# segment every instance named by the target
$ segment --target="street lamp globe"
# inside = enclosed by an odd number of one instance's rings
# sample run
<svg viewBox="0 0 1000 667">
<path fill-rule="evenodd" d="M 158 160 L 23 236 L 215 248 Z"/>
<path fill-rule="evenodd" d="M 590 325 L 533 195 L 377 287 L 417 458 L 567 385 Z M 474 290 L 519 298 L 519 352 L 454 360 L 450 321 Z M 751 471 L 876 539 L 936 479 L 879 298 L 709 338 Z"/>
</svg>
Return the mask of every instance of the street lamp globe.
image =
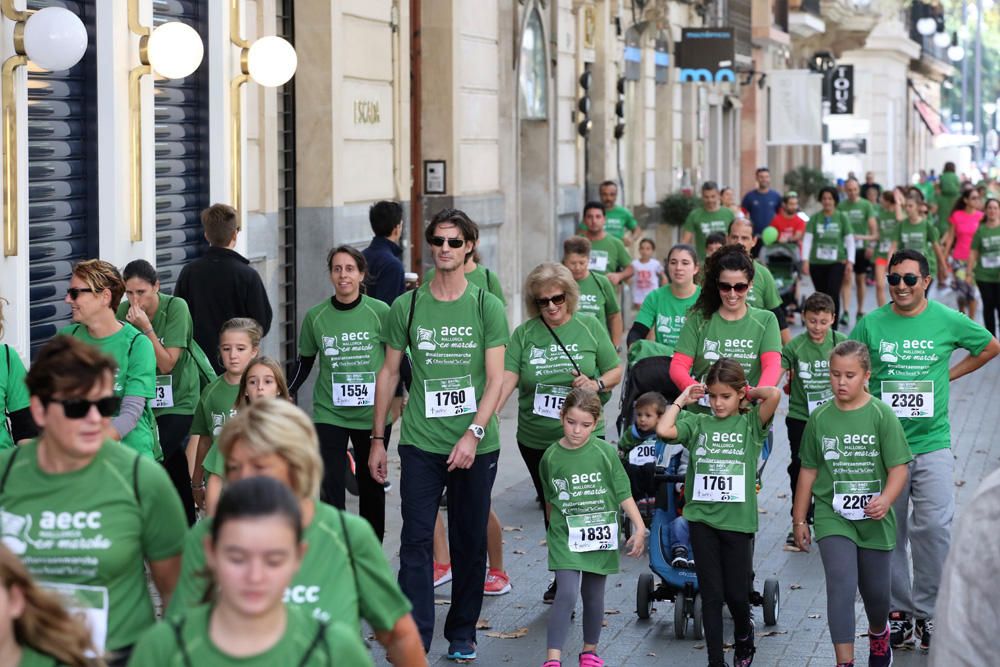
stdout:
<svg viewBox="0 0 1000 667">
<path fill-rule="evenodd" d="M 148 62 L 156 74 L 167 79 L 182 79 L 193 73 L 200 65 L 203 59 L 204 47 L 200 36 L 194 28 L 182 22 L 167 22 L 155 28 L 149 36 L 147 44 L 147 52 Z"/>
<path fill-rule="evenodd" d="M 297 56 L 294 48 L 288 41 L 276 36 L 267 36 L 258 40 L 251 45 L 247 57 L 247 67 L 250 77 L 259 84 L 266 87 L 275 87 L 282 86 L 293 77 L 297 67 Z"/>
<path fill-rule="evenodd" d="M 916 23 L 916 29 L 919 34 L 925 36 L 929 36 L 935 33 L 937 28 L 937 23 L 933 17 L 922 17 Z"/>
<path fill-rule="evenodd" d="M 964 58 L 965 52 L 963 47 L 959 45 L 953 45 L 948 48 L 947 53 L 948 58 L 953 62 L 959 62 Z"/>
<path fill-rule="evenodd" d="M 949 46 L 951 39 L 945 31 L 935 33 L 933 39 L 933 43 L 936 47 L 941 48 L 945 48 Z"/>
<path fill-rule="evenodd" d="M 997 105 L 991 102 L 983 103 L 983 110 L 987 115 L 991 115 L 995 113 L 997 109 Z"/>
<path fill-rule="evenodd" d="M 31 61 L 41 68 L 52 71 L 60 71 L 69 69 L 76 65 L 84 55 L 89 41 L 86 29 L 80 18 L 65 8 L 57 7 L 46 7 L 36 12 L 29 17 L 24 27 L 24 45 L 25 53 Z"/>
</svg>

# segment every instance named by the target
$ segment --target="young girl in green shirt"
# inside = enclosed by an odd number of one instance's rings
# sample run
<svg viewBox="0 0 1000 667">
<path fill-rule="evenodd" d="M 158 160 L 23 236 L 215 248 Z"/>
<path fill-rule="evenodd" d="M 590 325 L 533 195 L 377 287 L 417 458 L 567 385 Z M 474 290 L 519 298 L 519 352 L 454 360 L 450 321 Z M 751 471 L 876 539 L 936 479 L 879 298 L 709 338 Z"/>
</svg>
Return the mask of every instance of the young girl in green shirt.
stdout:
<svg viewBox="0 0 1000 667">
<path fill-rule="evenodd" d="M 547 655 L 542 667 L 560 667 L 562 652 L 579 590 L 583 601 L 583 649 L 579 656 L 579 667 L 603 667 L 605 663 L 596 653 L 604 615 L 604 596 L 606 576 L 618 572 L 619 529 L 617 509 L 622 508 L 632 523 L 632 536 L 625 544 L 629 556 L 638 557 L 644 552 L 647 530 L 633 498 L 628 477 L 614 447 L 592 435 L 603 410 L 601 400 L 595 392 L 575 387 L 566 397 L 561 412 L 564 436 L 545 451 L 540 467 L 549 522 L 547 533 L 548 567 L 555 572 L 557 589 L 547 624 Z"/>
<path fill-rule="evenodd" d="M 686 475 L 684 516 L 688 521 L 703 608 L 704 630 L 710 667 L 724 667 L 722 604 L 724 599 L 735 623 L 735 648 L 734 667 L 749 667 L 754 657 L 754 627 L 750 606 L 750 573 L 752 569 L 752 540 L 758 528 L 756 492 L 756 463 L 781 396 L 781 391 L 774 387 L 749 388 L 742 366 L 733 360 L 722 357 L 711 366 L 703 384 L 691 384 L 667 409 L 657 425 L 657 434 L 666 441 L 684 444 L 691 453 Z M 687 414 L 678 420 L 679 411 L 707 395 L 712 414 Z M 744 401 L 759 402 L 748 410 L 741 409 Z"/>
</svg>

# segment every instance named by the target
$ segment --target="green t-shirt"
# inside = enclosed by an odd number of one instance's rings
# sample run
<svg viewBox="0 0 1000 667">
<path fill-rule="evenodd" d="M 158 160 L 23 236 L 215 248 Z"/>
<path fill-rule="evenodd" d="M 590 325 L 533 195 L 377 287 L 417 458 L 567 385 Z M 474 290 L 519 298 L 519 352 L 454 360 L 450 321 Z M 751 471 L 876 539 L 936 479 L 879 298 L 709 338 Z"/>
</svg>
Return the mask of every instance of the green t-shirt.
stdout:
<svg viewBox="0 0 1000 667">
<path fill-rule="evenodd" d="M 891 302 L 865 316 L 855 327 L 849 337 L 865 344 L 871 353 L 872 369 L 870 387 L 873 395 L 886 401 L 900 418 L 912 454 L 922 454 L 950 447 L 949 394 L 949 366 L 952 353 L 960 347 L 975 355 L 980 354 L 993 338 L 987 330 L 964 315 L 936 301 L 928 301 L 925 310 L 915 317 L 905 317 L 894 313 Z"/>
<path fill-rule="evenodd" d="M 729 358 L 741 363 L 750 386 L 756 386 L 760 379 L 762 353 L 781 351 L 780 333 L 776 317 L 772 312 L 749 307 L 743 318 L 733 321 L 726 320 L 716 311 L 707 322 L 699 310 L 691 310 L 677 340 L 675 351 L 693 357 L 692 377 L 703 378 L 713 363 L 721 358 Z"/>
<path fill-rule="evenodd" d="M 330 298 L 308 310 L 302 325 L 299 340 L 299 354 L 305 357 L 319 356 L 319 372 L 313 391 L 313 418 L 318 423 L 330 424 L 350 429 L 368 429 L 372 425 L 375 395 L 375 377 L 384 362 L 384 347 L 381 341 L 381 333 L 389 308 L 384 302 L 363 295 L 359 304 L 349 310 L 335 308 Z"/>
<path fill-rule="evenodd" d="M 535 449 L 544 449 L 562 436 L 563 431 L 559 413 L 566 395 L 572 387 L 574 367 L 566 353 L 571 354 L 577 366 L 586 377 L 595 378 L 618 366 L 619 358 L 604 325 L 592 317 L 577 314 L 554 330 L 566 351 L 558 343 L 539 317 L 532 318 L 515 328 L 505 354 L 505 369 L 519 375 L 519 384 L 517 442 Z M 602 418 L 594 432 L 599 438 L 605 429 Z"/>
<path fill-rule="evenodd" d="M 498 276 L 493 272 L 481 265 L 476 265 L 474 270 L 465 274 L 467 280 L 473 284 L 485 290 L 498 298 L 502 304 L 507 305 Z M 432 267 L 426 272 L 423 283 L 427 284 L 431 282 L 437 270 Z"/>
<path fill-rule="evenodd" d="M 617 205 L 605 212 L 606 223 L 605 228 L 606 233 L 613 236 L 622 241 L 626 232 L 636 229 L 638 223 L 632 214 L 627 208 Z"/>
<path fill-rule="evenodd" d="M 971 249 L 977 251 L 977 260 L 974 275 L 976 281 L 993 283 L 1000 282 L 1000 225 L 992 228 L 982 223 L 978 228 L 972 240 Z"/>
<path fill-rule="evenodd" d="M 359 634 L 361 617 L 378 631 L 390 630 L 400 618 L 410 611 L 411 605 L 401 591 L 377 538 L 369 523 L 361 517 L 344 512 L 324 503 L 317 502 L 315 516 L 304 532 L 303 540 L 308 546 L 303 562 L 286 592 L 285 603 L 307 608 L 316 619 L 344 621 Z M 177 618 L 202 602 L 206 591 L 206 580 L 198 574 L 205 569 L 204 539 L 211 531 L 212 519 L 205 519 L 191 528 L 185 541 L 180 579 L 166 613 L 168 618 Z"/>
<path fill-rule="evenodd" d="M 159 293 L 159 303 L 151 325 L 164 348 L 180 348 L 181 351 L 170 374 L 162 374 L 157 368 L 156 381 L 156 393 L 151 402 L 154 416 L 175 414 L 180 415 L 193 415 L 198 399 L 200 390 L 200 382 L 197 367 L 190 351 L 193 347 L 193 322 L 186 301 L 181 298 Z M 119 319 L 124 321 L 130 306 L 128 301 L 122 301 L 116 314 Z"/>
<path fill-rule="evenodd" d="M 21 645 L 22 655 L 17 667 L 61 667 L 63 663 L 60 663 L 52 656 L 38 652 L 33 648 L 22 643 Z"/>
<path fill-rule="evenodd" d="M 892 507 L 882 520 L 864 518 L 863 507 L 885 488 L 889 468 L 909 462 L 912 458 L 899 420 L 888 405 L 872 397 L 864 406 L 851 410 L 841 410 L 833 400 L 818 408 L 809 419 L 802 438 L 800 458 L 803 467 L 818 470 L 812 493 L 816 499 L 814 523 L 817 540 L 833 535 L 844 536 L 861 548 L 892 551 L 896 541 L 896 519 Z"/>
<path fill-rule="evenodd" d="M 506 345 L 510 337 L 503 303 L 470 282 L 462 296 L 453 301 L 439 301 L 431 293 L 428 282 L 415 290 L 400 296 L 392 305 L 383 332 L 383 341 L 397 351 L 409 350 L 413 364 L 413 376 L 409 400 L 402 416 L 401 445 L 413 445 L 429 453 L 449 454 L 473 421 L 486 384 L 486 353 L 489 349 Z M 499 430 L 496 415 L 492 415 L 477 450 L 480 455 L 499 450 Z"/>
<path fill-rule="evenodd" d="M 620 308 L 614 286 L 604 275 L 589 271 L 587 276 L 577 282 L 580 292 L 579 305 L 578 309 L 580 313 L 592 315 L 606 326 L 609 317 L 620 312 Z"/>
<path fill-rule="evenodd" d="M 4 344 L 0 346 L 0 405 L 3 409 L 2 422 L 0 429 L 0 450 L 10 448 L 15 445 L 6 420 L 5 415 L 27 408 L 31 402 L 28 390 L 25 384 L 26 371 L 17 351 L 8 345 Z"/>
<path fill-rule="evenodd" d="M 845 215 L 840 210 L 827 217 L 822 210 L 810 217 L 806 227 L 806 233 L 812 235 L 812 246 L 808 261 L 813 264 L 825 265 L 848 260 L 853 261 L 854 257 L 846 258 L 845 238 L 852 233 L 851 226 Z"/>
<path fill-rule="evenodd" d="M 869 231 L 868 223 L 869 219 L 877 217 L 876 207 L 866 199 L 860 198 L 855 202 L 851 202 L 846 199 L 840 202 L 837 206 L 837 210 L 843 213 L 847 218 L 851 226 L 851 230 L 854 235 L 868 235 Z"/>
<path fill-rule="evenodd" d="M 848 337 L 844 334 L 830 329 L 821 345 L 817 344 L 806 331 L 793 338 L 782 350 L 782 368 L 791 371 L 791 388 L 788 405 L 788 418 L 806 421 L 811 413 L 821 404 L 831 400 L 833 396 L 829 378 L 829 357 L 834 347 Z"/>
<path fill-rule="evenodd" d="M 700 293 L 700 286 L 696 286 L 695 290 L 691 296 L 683 299 L 676 298 L 671 290 L 670 286 L 666 285 L 655 290 L 646 297 L 636 318 L 636 322 L 654 330 L 656 342 L 669 346 L 671 355 L 686 320 L 688 311 L 695 303 Z"/>
<path fill-rule="evenodd" d="M 758 528 L 756 488 L 756 463 L 771 423 L 761 425 L 758 406 L 754 405 L 748 412 L 720 419 L 710 414 L 686 414 L 676 422 L 677 436 L 676 441 L 688 449 L 690 457 L 686 473 L 684 517 L 689 521 L 696 521 L 718 529 L 746 533 L 755 533 Z"/>
<path fill-rule="evenodd" d="M 20 447 L 0 452 L 0 470 L 5 481 L 0 489 L 0 510 L 3 514 L 3 543 L 20 558 L 38 582 L 74 598 L 89 619 L 97 648 L 116 650 L 134 643 L 145 629 L 154 623 L 154 612 L 142 562 L 163 560 L 181 554 L 187 524 L 179 497 L 164 468 L 129 449 L 108 439 L 89 464 L 79 470 L 58 474 L 43 473 L 37 462 L 37 439 Z"/>
<path fill-rule="evenodd" d="M 604 238 L 597 240 L 591 240 L 591 250 L 589 268 L 592 273 L 606 274 L 619 272 L 631 265 L 632 259 L 630 254 L 621 240 L 609 234 L 605 234 Z"/>
<path fill-rule="evenodd" d="M 613 574 L 619 571 L 619 550 L 626 542 L 619 529 L 618 511 L 622 502 L 631 496 L 630 481 L 613 445 L 592 436 L 587 443 L 578 448 L 569 449 L 556 442 L 547 449 L 540 462 L 539 471 L 546 502 L 551 506 L 550 520 L 547 533 L 548 569 L 552 571 L 565 569 L 600 574 Z"/>
<path fill-rule="evenodd" d="M 228 384 L 224 375 L 220 375 L 203 389 L 195 412 L 190 431 L 191 435 L 203 435 L 212 437 L 212 445 L 203 462 L 204 471 L 223 477 L 224 465 L 221 454 L 215 444 L 225 422 L 237 414 L 235 404 L 239 391 L 239 384 Z"/>
<path fill-rule="evenodd" d="M 206 604 L 193 609 L 181 619 L 170 622 L 161 622 L 144 635 L 128 661 L 130 667 L 235 667 L 274 667 L 279 666 L 324 667 L 331 665 L 371 666 L 373 662 L 357 630 L 349 624 L 338 622 L 322 624 L 303 610 L 286 604 L 287 616 L 285 632 L 277 643 L 265 652 L 250 656 L 234 657 L 223 652 L 212 641 L 209 632 L 212 605 Z M 181 629 L 179 638 L 174 623 Z"/>
<path fill-rule="evenodd" d="M 937 256 L 933 248 L 940 238 L 938 229 L 928 217 L 916 223 L 912 223 L 908 220 L 904 220 L 897 225 L 895 235 L 895 240 L 897 244 L 897 250 L 908 249 L 916 250 L 927 258 L 931 275 L 935 275 L 937 268 Z"/>
<path fill-rule="evenodd" d="M 747 296 L 747 304 L 758 309 L 772 310 L 780 306 L 782 302 L 774 279 L 769 269 L 758 261 L 753 261 L 755 272 L 753 281 Z"/>
<path fill-rule="evenodd" d="M 875 257 L 881 259 L 888 259 L 888 255 L 892 242 L 896 237 L 897 229 L 899 222 L 896 217 L 895 210 L 887 210 L 882 207 L 878 207 L 878 224 L 879 240 L 876 247 Z"/>
<path fill-rule="evenodd" d="M 156 386 L 156 369 L 154 348 L 148 338 L 127 322 L 121 322 L 122 328 L 112 335 L 99 339 L 92 337 L 84 324 L 70 324 L 57 333 L 70 335 L 96 347 L 114 359 L 119 366 L 114 379 L 114 395 L 118 397 L 135 396 L 146 399 L 144 410 L 134 428 L 122 439 L 122 443 L 144 456 L 159 460 L 163 459 L 150 400 L 154 398 Z"/>
<path fill-rule="evenodd" d="M 717 232 L 728 234 L 729 225 L 734 219 L 734 214 L 732 210 L 722 206 L 717 211 L 709 212 L 698 206 L 689 213 L 682 226 L 682 231 L 694 233 L 694 245 L 700 259 L 704 261 L 706 257 L 706 238 L 711 234 Z"/>
</svg>

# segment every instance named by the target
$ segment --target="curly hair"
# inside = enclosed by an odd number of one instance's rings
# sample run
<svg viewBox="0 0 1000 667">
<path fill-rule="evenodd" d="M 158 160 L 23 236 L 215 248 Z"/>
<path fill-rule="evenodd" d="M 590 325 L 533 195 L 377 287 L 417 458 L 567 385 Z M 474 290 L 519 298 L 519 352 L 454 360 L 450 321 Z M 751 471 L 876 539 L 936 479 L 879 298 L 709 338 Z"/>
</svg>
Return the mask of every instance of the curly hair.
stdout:
<svg viewBox="0 0 1000 667">
<path fill-rule="evenodd" d="M 747 282 L 753 282 L 755 271 L 752 258 L 742 246 L 737 244 L 732 244 L 724 246 L 706 259 L 706 267 L 703 287 L 696 302 L 692 309 L 701 313 L 705 320 L 709 319 L 721 306 L 722 301 L 718 286 L 719 277 L 724 270 L 744 272 Z"/>
</svg>

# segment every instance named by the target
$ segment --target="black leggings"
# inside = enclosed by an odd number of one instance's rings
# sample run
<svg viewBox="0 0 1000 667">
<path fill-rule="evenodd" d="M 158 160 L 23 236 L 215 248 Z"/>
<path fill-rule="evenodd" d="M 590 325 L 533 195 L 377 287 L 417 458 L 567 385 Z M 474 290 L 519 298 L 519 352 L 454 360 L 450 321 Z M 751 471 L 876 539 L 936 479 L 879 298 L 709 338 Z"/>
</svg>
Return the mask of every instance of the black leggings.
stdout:
<svg viewBox="0 0 1000 667">
<path fill-rule="evenodd" d="M 752 534 L 721 530 L 700 522 L 690 521 L 690 535 L 699 587 L 702 598 L 704 634 L 710 666 L 724 666 L 722 605 L 725 600 L 734 621 L 736 638 L 742 639 L 748 636 L 751 630 L 750 619 L 750 585 L 752 574 Z"/>
<path fill-rule="evenodd" d="M 995 282 L 977 281 L 977 285 L 981 295 L 983 303 L 983 317 L 984 325 L 994 337 L 998 335 L 997 324 L 1000 319 L 1000 282 Z"/>
<path fill-rule="evenodd" d="M 794 509 L 794 503 L 799 474 L 801 469 L 800 448 L 802 438 L 806 422 L 798 419 L 786 417 L 786 425 L 790 448 L 790 462 L 787 468 L 790 481 L 792 505 Z M 812 522 L 814 511 L 814 504 L 811 500 L 807 516 L 807 521 Z"/>
<path fill-rule="evenodd" d="M 157 416 L 156 420 L 163 457 L 162 464 L 177 491 L 182 503 L 189 526 L 194 525 L 196 519 L 195 508 L 185 444 L 186 444 L 193 419 L 193 415 L 183 415 L 169 414 Z"/>
<path fill-rule="evenodd" d="M 326 502 L 340 509 L 345 509 L 345 492 L 348 440 L 353 444 L 355 459 L 355 475 L 358 483 L 359 499 L 359 514 L 370 523 L 380 541 L 384 540 L 385 528 L 385 491 L 383 485 L 372 478 L 368 465 L 371 429 L 350 429 L 329 424 L 317 423 L 316 427 L 320 442 L 320 450 L 324 465 L 324 473 L 320 497 Z M 384 443 L 388 444 L 391 434 L 391 424 L 387 424 L 384 431 Z"/>
<path fill-rule="evenodd" d="M 830 264 L 810 264 L 809 268 L 812 281 L 816 291 L 827 294 L 833 300 L 835 308 L 835 315 L 832 329 L 837 329 L 840 313 L 840 295 L 845 269 L 845 264 L 837 262 Z"/>
<path fill-rule="evenodd" d="M 537 496 L 544 503 L 543 485 L 540 476 L 540 463 L 542 458 L 547 450 L 532 448 L 518 442 L 518 447 L 523 460 L 527 468 L 536 491 Z M 545 526 L 548 530 L 548 518 L 543 506 L 543 514 L 545 518 Z"/>
</svg>

